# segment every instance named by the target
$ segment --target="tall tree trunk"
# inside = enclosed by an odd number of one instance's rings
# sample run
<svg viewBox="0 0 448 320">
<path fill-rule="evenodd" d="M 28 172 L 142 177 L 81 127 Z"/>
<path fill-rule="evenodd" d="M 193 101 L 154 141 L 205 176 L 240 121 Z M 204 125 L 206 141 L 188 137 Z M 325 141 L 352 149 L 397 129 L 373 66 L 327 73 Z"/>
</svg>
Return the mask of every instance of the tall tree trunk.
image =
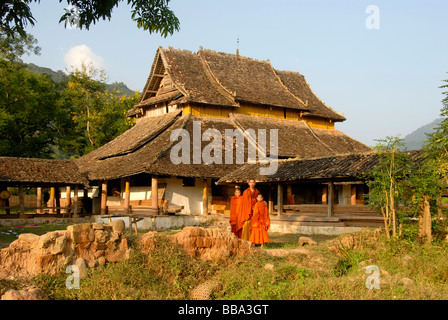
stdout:
<svg viewBox="0 0 448 320">
<path fill-rule="evenodd" d="M 429 198 L 425 198 L 423 202 L 420 206 L 419 223 L 419 230 L 418 235 L 421 239 L 422 241 L 431 242 L 432 238 L 432 224 L 430 208 Z"/>
<path fill-rule="evenodd" d="M 396 235 L 396 214 L 394 196 L 395 198 L 395 187 L 393 175 L 395 166 L 394 157 L 395 152 L 393 150 L 392 154 L 390 171 L 389 176 L 390 174 L 390 186 L 389 193 L 390 199 L 389 203 L 390 207 L 390 213 L 392 221 L 392 236 L 395 237 Z"/>
</svg>

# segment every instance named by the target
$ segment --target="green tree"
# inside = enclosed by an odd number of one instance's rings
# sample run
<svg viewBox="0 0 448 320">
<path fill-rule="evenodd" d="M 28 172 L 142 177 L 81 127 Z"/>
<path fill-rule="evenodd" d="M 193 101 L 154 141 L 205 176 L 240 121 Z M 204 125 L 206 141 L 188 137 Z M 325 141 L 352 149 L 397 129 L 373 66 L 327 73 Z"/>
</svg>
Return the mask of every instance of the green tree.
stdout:
<svg viewBox="0 0 448 320">
<path fill-rule="evenodd" d="M 47 76 L 34 73 L 25 69 L 22 64 L 0 59 L 0 156 L 7 156 L 30 157 L 38 157 L 49 158 L 51 146 L 55 132 L 54 120 L 56 111 L 54 107 L 56 98 L 54 84 Z"/>
<path fill-rule="evenodd" d="M 442 189 L 448 187 L 448 90 L 443 92 L 445 96 L 442 102 L 443 106 L 441 111 L 442 120 L 432 133 L 427 135 L 428 137 L 423 146 L 424 154 L 424 161 L 419 161 L 423 164 L 415 169 L 413 175 L 415 190 L 414 203 L 421 208 L 420 222 L 420 230 L 419 234 L 421 238 L 430 241 L 432 236 L 431 231 L 431 216 L 438 215 L 443 213 L 441 206 L 441 197 Z M 448 88 L 448 84 L 439 87 L 445 90 Z M 431 214 L 430 208 L 438 208 L 437 214 L 434 209 Z M 448 79 L 442 81 L 448 83 Z M 433 205 L 436 201 L 437 205 Z"/>
<path fill-rule="evenodd" d="M 437 126 L 432 134 L 428 135 L 428 139 L 425 141 L 424 148 L 429 154 L 431 159 L 434 161 L 435 169 L 440 176 L 446 186 L 448 186 L 448 91 L 444 91 L 443 93 L 445 97 L 442 101 L 443 106 L 441 110 L 442 122 Z M 446 84 L 439 87 L 443 89 L 448 89 L 448 84 Z M 448 80 L 442 80 L 446 83 L 448 83 Z"/>
<path fill-rule="evenodd" d="M 71 157 L 79 157 L 103 145 L 119 135 L 132 126 L 133 122 L 125 116 L 126 112 L 137 103 L 138 97 L 137 93 L 132 97 L 122 95 L 117 91 L 110 92 L 106 89 L 104 72 L 83 65 L 81 69 L 70 73 L 66 87 L 62 90 L 58 105 L 60 112 L 57 143 L 59 149 Z"/>
<path fill-rule="evenodd" d="M 168 5 L 170 0 L 127 0 L 127 5 L 131 5 L 131 18 L 137 23 L 137 27 L 148 31 L 158 33 L 165 37 L 172 34 L 180 28 L 178 19 Z M 120 4 L 124 0 L 105 0 L 101 1 L 85 0 L 67 0 L 67 4 L 73 8 L 66 11 L 61 17 L 59 22 L 65 22 L 70 21 L 79 27 L 89 29 L 92 23 L 94 24 L 100 20 L 110 20 L 114 8 Z M 7 0 L 0 3 L 0 30 L 12 36 L 18 32 L 22 37 L 26 34 L 25 29 L 28 24 L 34 26 L 36 21 L 32 14 L 29 4 L 33 2 L 40 2 L 40 0 Z M 59 0 L 60 3 L 64 1 Z"/>
<path fill-rule="evenodd" d="M 412 158 L 409 164 L 409 173 L 407 179 L 407 184 L 409 188 L 408 196 L 410 196 L 413 212 L 415 212 L 419 220 L 419 227 L 418 236 L 421 240 L 429 242 L 432 240 L 432 217 L 437 214 L 436 207 L 436 202 L 441 194 L 441 181 L 436 169 L 436 164 L 424 150 Z"/>
<path fill-rule="evenodd" d="M 32 54 L 39 55 L 41 48 L 37 44 L 37 40 L 30 34 L 26 34 L 22 37 L 14 36 L 10 36 L 0 31 L 0 58 L 3 59 L 14 62 L 22 62 L 21 56 L 25 54 Z"/>
<path fill-rule="evenodd" d="M 401 153 L 399 149 L 403 144 L 405 140 L 395 137 L 386 137 L 386 139 L 377 140 L 378 144 L 374 148 L 378 155 L 378 163 L 376 167 L 368 173 L 368 179 L 367 183 L 369 187 L 368 202 L 370 206 L 375 208 L 383 216 L 384 220 L 385 230 L 388 238 L 397 236 L 398 218 L 397 210 L 399 202 L 403 202 L 405 186 L 403 182 L 406 177 L 408 162 L 407 154 Z"/>
</svg>

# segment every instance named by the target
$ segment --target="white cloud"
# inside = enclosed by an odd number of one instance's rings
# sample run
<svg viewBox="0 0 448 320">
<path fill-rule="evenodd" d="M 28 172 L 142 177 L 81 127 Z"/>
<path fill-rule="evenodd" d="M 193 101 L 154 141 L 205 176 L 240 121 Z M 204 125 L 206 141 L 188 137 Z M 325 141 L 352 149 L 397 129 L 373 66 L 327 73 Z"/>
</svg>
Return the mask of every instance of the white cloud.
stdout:
<svg viewBox="0 0 448 320">
<path fill-rule="evenodd" d="M 81 69 L 83 63 L 87 67 L 94 67 L 95 69 L 99 69 L 103 70 L 105 67 L 104 62 L 102 57 L 97 55 L 86 45 L 82 44 L 71 48 L 65 55 L 64 58 L 67 70 L 72 71 L 77 69 Z"/>
</svg>

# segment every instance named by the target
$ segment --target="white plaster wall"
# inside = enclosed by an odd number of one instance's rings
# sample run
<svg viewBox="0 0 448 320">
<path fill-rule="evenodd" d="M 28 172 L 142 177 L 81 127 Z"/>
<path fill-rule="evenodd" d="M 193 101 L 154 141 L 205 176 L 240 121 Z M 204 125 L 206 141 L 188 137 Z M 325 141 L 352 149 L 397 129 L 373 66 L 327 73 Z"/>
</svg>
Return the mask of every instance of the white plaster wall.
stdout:
<svg viewBox="0 0 448 320">
<path fill-rule="evenodd" d="M 98 197 L 99 195 L 99 190 L 97 186 L 94 186 L 88 189 L 88 197 L 92 198 L 93 197 Z M 66 188 L 59 188 L 61 198 L 66 198 Z M 80 188 L 78 190 L 78 197 L 83 197 L 84 193 L 84 189 Z M 74 195 L 74 187 L 72 187 L 71 190 L 71 196 L 73 199 Z"/>
<path fill-rule="evenodd" d="M 202 197 L 203 179 L 195 179 L 195 187 L 186 187 L 182 186 L 182 179 L 172 178 L 166 178 L 162 180 L 167 184 L 165 192 L 165 199 L 169 200 L 169 205 L 176 205 L 185 206 L 181 213 L 188 214 L 202 214 Z M 208 191 L 208 201 L 211 201 L 211 186 L 209 186 Z"/>
<path fill-rule="evenodd" d="M 130 190 L 130 200 L 149 200 L 151 197 L 151 188 L 150 186 L 132 187 L 131 185 Z M 122 195 L 123 199 L 124 197 L 124 192 Z"/>
<path fill-rule="evenodd" d="M 174 205 L 185 206 L 181 213 L 188 214 L 202 214 L 202 199 L 203 179 L 199 178 L 195 179 L 195 185 L 191 187 L 186 187 L 182 186 L 182 179 L 172 178 L 159 178 L 159 184 L 166 183 L 165 195 L 165 199 L 169 201 L 169 205 Z M 151 197 L 151 187 L 149 186 L 136 187 L 130 186 L 130 200 L 149 200 Z M 99 196 L 100 196 L 98 187 L 89 190 L 89 197 L 93 197 L 99 204 Z M 120 200 L 122 200 L 124 195 L 122 195 L 122 198 L 116 197 L 108 197 L 108 205 L 120 205 Z M 212 198 L 210 181 L 209 180 L 208 191 L 208 201 L 210 202 Z M 61 198 L 65 198 L 65 187 L 61 192 Z M 82 189 L 79 194 L 80 198 L 83 194 Z M 72 197 L 74 192 L 72 189 Z"/>
</svg>

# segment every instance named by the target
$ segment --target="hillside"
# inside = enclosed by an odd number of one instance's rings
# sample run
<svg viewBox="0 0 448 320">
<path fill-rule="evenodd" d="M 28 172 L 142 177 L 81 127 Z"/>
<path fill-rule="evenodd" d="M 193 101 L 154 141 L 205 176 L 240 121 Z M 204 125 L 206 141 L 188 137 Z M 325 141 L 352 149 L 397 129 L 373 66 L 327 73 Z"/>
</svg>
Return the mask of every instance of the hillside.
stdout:
<svg viewBox="0 0 448 320">
<path fill-rule="evenodd" d="M 431 133 L 441 122 L 443 118 L 438 118 L 430 123 L 423 126 L 417 129 L 404 137 L 405 141 L 405 147 L 402 149 L 409 150 L 417 150 L 422 148 L 424 142 L 427 138 L 427 134 Z"/>
<path fill-rule="evenodd" d="M 67 75 L 61 70 L 55 71 L 49 68 L 38 66 L 32 63 L 26 63 L 25 65 L 28 70 L 39 73 L 44 74 L 48 74 L 54 82 L 59 83 L 67 80 Z M 110 84 L 106 84 L 106 89 L 109 91 L 118 90 L 123 95 L 130 96 L 134 96 L 134 91 L 130 89 L 122 82 L 114 82 Z"/>
</svg>

